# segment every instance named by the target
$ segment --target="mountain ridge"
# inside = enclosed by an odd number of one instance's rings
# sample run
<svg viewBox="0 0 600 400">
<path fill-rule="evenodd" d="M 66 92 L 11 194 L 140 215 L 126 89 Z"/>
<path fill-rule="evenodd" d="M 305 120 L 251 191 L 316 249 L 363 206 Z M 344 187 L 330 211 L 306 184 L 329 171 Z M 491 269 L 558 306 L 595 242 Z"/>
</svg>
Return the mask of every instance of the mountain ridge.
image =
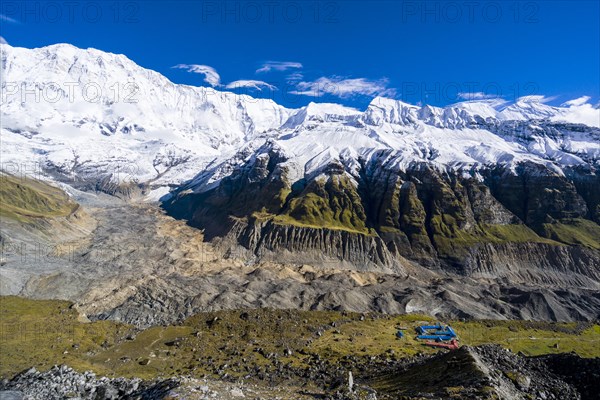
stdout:
<svg viewBox="0 0 600 400">
<path fill-rule="evenodd" d="M 332 136 L 336 130 L 345 134 L 332 144 L 357 148 L 410 148 L 412 153 L 421 153 L 417 159 L 427 159 L 426 153 L 447 153 L 447 158 L 438 160 L 443 164 L 500 162 L 507 158 L 517 158 L 528 153 L 564 164 L 581 164 L 580 154 L 589 155 L 588 161 L 595 163 L 600 156 L 597 144 L 598 131 L 595 127 L 579 128 L 569 120 L 580 112 L 592 110 L 600 126 L 600 111 L 588 104 L 568 107 L 548 107 L 541 96 L 529 96 L 518 99 L 514 104 L 499 100 L 468 101 L 443 107 L 415 106 L 396 100 L 377 97 L 362 111 L 336 104 L 312 103 L 298 109 L 287 109 L 268 99 L 259 99 L 213 89 L 174 84 L 161 74 L 139 66 L 125 56 L 92 49 L 82 50 L 66 43 L 35 49 L 16 48 L 2 43 L 2 73 L 4 89 L 2 117 L 5 143 L 16 148 L 34 147 L 19 140 L 12 140 L 15 133 L 34 142 L 42 135 L 30 157 L 52 167 L 64 175 L 75 173 L 82 163 L 90 165 L 117 163 L 131 164 L 128 172 L 132 181 L 151 184 L 163 194 L 170 184 L 179 184 L 193 177 L 192 171 L 227 159 L 251 142 L 295 137 L 301 129 L 307 141 L 314 140 L 306 131 L 320 128 Z M 550 130 L 559 123 L 572 126 L 566 138 L 548 141 L 546 132 L 536 139 L 535 130 Z M 44 90 L 42 101 L 31 101 L 31 95 L 14 86 L 24 82 Z M 85 101 L 76 89 L 100 87 L 102 94 L 97 102 Z M 506 140 L 506 131 L 519 133 L 528 143 L 526 148 L 510 148 L 512 139 Z M 437 148 L 445 141 L 470 141 L 479 148 Z M 100 171 L 104 178 L 116 180 L 114 171 Z M 89 140 L 97 147 L 97 154 L 91 154 L 86 149 Z M 9 162 L 17 151 L 5 151 L 4 155 Z M 313 157 L 314 148 L 304 148 Z M 403 139 L 408 134 L 415 137 L 409 141 Z M 448 135 L 436 129 L 449 129 Z M 111 152 L 108 147 L 120 151 Z"/>
</svg>

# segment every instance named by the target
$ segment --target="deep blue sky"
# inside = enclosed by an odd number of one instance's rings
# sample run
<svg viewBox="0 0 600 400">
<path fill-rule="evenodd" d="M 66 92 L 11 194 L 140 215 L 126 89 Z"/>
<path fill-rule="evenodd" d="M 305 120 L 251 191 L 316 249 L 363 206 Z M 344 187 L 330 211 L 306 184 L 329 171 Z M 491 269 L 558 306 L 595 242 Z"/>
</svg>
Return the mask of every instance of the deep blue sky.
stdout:
<svg viewBox="0 0 600 400">
<path fill-rule="evenodd" d="M 261 80 L 277 86 L 277 91 L 264 90 L 262 94 L 288 106 L 299 106 L 311 101 L 335 101 L 363 108 L 376 91 L 412 103 L 422 102 L 441 106 L 461 100 L 457 92 L 484 92 L 501 95 L 509 100 L 528 93 L 556 97 L 554 104 L 586 95 L 596 104 L 600 99 L 600 1 L 393 1 L 377 2 L 355 1 L 160 1 L 124 1 L 26 2 L 5 0 L 0 7 L 0 35 L 12 46 L 37 47 L 62 42 L 124 54 L 142 66 L 159 71 L 175 82 L 206 86 L 204 75 L 171 68 L 179 64 L 207 65 L 217 70 L 223 85 L 238 80 Z M 318 97 L 292 94 L 288 92 L 314 91 L 315 86 L 327 92 L 318 82 L 339 82 L 340 90 L 350 90 L 342 97 L 328 94 Z M 269 60 L 301 63 L 303 67 L 257 74 L 256 70 Z M 301 72 L 304 86 L 286 84 L 292 72 Z M 248 92 L 260 96 L 260 92 Z"/>
</svg>

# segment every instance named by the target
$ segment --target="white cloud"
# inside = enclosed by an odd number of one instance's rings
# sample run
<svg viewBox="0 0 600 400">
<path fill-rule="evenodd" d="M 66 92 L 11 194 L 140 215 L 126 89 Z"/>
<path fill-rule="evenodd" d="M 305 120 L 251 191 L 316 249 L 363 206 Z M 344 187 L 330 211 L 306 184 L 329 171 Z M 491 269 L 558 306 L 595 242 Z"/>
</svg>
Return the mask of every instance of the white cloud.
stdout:
<svg viewBox="0 0 600 400">
<path fill-rule="evenodd" d="M 393 97 L 396 95 L 396 91 L 387 87 L 389 83 L 387 79 L 371 80 L 360 78 L 348 79 L 334 76 L 330 78 L 323 77 L 311 82 L 300 81 L 296 86 L 296 90 L 289 92 L 293 94 L 320 97 L 326 94 L 332 95 L 343 99 L 350 98 L 357 95 L 372 96 L 384 96 Z"/>
<path fill-rule="evenodd" d="M 458 98 L 466 100 L 472 100 L 493 99 L 498 97 L 498 96 L 494 94 L 487 94 L 483 92 L 475 92 L 471 93 L 467 92 L 461 92 L 463 93 L 458 93 Z"/>
<path fill-rule="evenodd" d="M 10 23 L 17 24 L 21 23 L 19 21 L 4 14 L 0 14 L 0 21 L 8 22 Z"/>
<path fill-rule="evenodd" d="M 562 106 L 580 106 L 588 102 L 591 98 L 590 96 L 583 96 L 566 102 L 561 105 Z"/>
<path fill-rule="evenodd" d="M 575 123 L 582 123 L 586 125 L 591 126 L 600 127 L 600 109 L 594 107 L 588 103 L 578 105 L 573 105 L 566 109 L 565 113 L 554 117 L 553 116 L 552 120 L 557 121 L 565 121 Z"/>
<path fill-rule="evenodd" d="M 272 90 L 277 90 L 276 87 L 266 82 L 257 80 L 238 80 L 230 83 L 226 85 L 226 89 L 249 88 L 255 89 L 261 91 L 265 88 Z"/>
<path fill-rule="evenodd" d="M 582 123 L 591 126 L 600 127 L 600 110 L 598 106 L 594 106 L 587 102 L 592 98 L 588 96 L 584 96 L 565 102 L 560 106 L 565 107 L 562 114 L 552 118 L 552 120 L 561 121 L 565 121 L 575 123 Z"/>
<path fill-rule="evenodd" d="M 293 83 L 302 81 L 303 78 L 304 80 L 304 76 L 302 73 L 298 72 L 294 72 L 294 73 L 289 74 L 286 79 L 289 83 Z"/>
<path fill-rule="evenodd" d="M 0 44 L 8 44 L 8 43 L 5 39 L 4 37 L 0 36 Z"/>
<path fill-rule="evenodd" d="M 292 62 L 272 61 L 268 61 L 262 65 L 262 67 L 256 70 L 256 73 L 264 73 L 269 72 L 273 70 L 278 71 L 285 71 L 289 69 L 299 69 L 303 67 L 302 63 L 296 62 Z"/>
<path fill-rule="evenodd" d="M 184 69 L 193 73 L 203 74 L 205 78 L 204 81 L 213 87 L 220 86 L 220 76 L 214 68 L 206 65 L 186 64 L 179 64 L 171 68 Z"/>
<path fill-rule="evenodd" d="M 524 96 L 517 99 L 517 102 L 530 103 L 540 103 L 542 104 L 547 103 L 556 99 L 556 96 L 551 97 L 547 97 L 543 95 L 530 95 L 528 96 Z"/>
</svg>

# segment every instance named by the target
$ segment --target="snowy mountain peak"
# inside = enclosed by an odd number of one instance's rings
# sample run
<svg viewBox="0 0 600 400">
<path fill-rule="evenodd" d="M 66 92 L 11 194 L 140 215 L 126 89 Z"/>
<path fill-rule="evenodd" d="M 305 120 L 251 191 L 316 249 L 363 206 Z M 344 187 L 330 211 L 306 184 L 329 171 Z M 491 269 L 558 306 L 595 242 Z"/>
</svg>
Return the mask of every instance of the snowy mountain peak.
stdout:
<svg viewBox="0 0 600 400">
<path fill-rule="evenodd" d="M 356 169 L 360 159 L 366 159 L 381 151 L 387 152 L 386 158 L 401 168 L 413 162 L 426 162 L 449 168 L 459 168 L 498 163 L 515 163 L 526 160 L 562 165 L 597 163 L 600 158 L 600 130 L 600 111 L 585 99 L 568 102 L 562 107 L 548 106 L 543 98 L 523 98 L 508 107 L 503 100 L 469 101 L 442 107 L 412 105 L 398 100 L 380 97 L 374 98 L 364 112 L 338 104 L 312 103 L 298 109 L 288 109 L 269 99 L 259 99 L 213 89 L 175 84 L 159 73 L 139 66 L 125 56 L 60 44 L 37 49 L 18 48 L 3 44 L 1 48 L 2 98 L 2 161 L 37 162 L 49 169 L 73 177 L 88 176 L 118 178 L 115 168 L 120 172 L 126 164 L 129 178 L 136 182 L 151 182 L 154 187 L 164 187 L 193 178 L 199 171 L 219 170 L 212 182 L 226 176 L 266 142 L 272 143 L 285 151 L 299 173 L 314 173 L 343 158 L 346 169 Z M 588 125 L 572 128 L 552 125 L 563 121 Z"/>
<path fill-rule="evenodd" d="M 37 49 L 14 48 L 7 45 L 2 46 L 2 71 L 4 82 L 20 88 L 23 83 L 27 89 L 35 86 L 43 88 L 45 100 L 40 102 L 25 91 L 20 90 L 3 98 L 3 111 L 9 118 L 21 114 L 28 117 L 21 121 L 10 120 L 15 129 L 34 131 L 44 127 L 36 127 L 40 121 L 69 124 L 89 133 L 114 134 L 129 130 L 127 125 L 135 123 L 150 134 L 159 134 L 166 131 L 190 140 L 208 144 L 215 149 L 232 144 L 250 135 L 279 127 L 288 118 L 290 111 L 268 99 L 257 99 L 212 89 L 173 84 L 164 76 L 154 71 L 142 68 L 124 56 L 104 52 L 94 49 L 83 50 L 69 45 L 60 44 Z M 224 138 L 221 132 L 228 132 Z"/>
<path fill-rule="evenodd" d="M 509 120 L 547 119 L 565 115 L 566 110 L 560 108 L 547 105 L 543 96 L 526 96 L 518 99 L 517 102 L 504 108 L 499 114 L 502 119 Z"/>
<path fill-rule="evenodd" d="M 333 103 L 317 103 L 311 102 L 306 106 L 301 108 L 292 113 L 289 119 L 283 124 L 282 128 L 287 129 L 292 129 L 309 122 L 315 123 L 324 122 L 346 122 L 358 118 L 362 113 L 356 109 Z"/>
<path fill-rule="evenodd" d="M 589 126 L 600 127 L 600 112 L 589 103 L 583 102 L 561 107 L 551 106 L 545 103 L 550 100 L 542 96 L 527 96 L 519 98 L 514 104 L 508 104 L 508 101 L 501 99 L 490 99 L 466 101 L 442 107 L 437 107 L 430 105 L 416 106 L 397 100 L 379 97 L 374 98 L 361 118 L 368 125 L 380 126 L 386 123 L 396 125 L 411 125 L 422 123 L 440 128 L 459 129 L 470 127 L 483 123 L 497 124 L 503 121 L 548 120 L 559 122 L 581 123 Z"/>
<path fill-rule="evenodd" d="M 407 103 L 400 100 L 392 99 L 384 97 L 377 96 L 370 102 L 369 106 L 385 108 L 393 107 L 398 108 L 413 108 L 417 109 L 419 106 Z"/>
<path fill-rule="evenodd" d="M 505 105 L 507 101 L 500 99 L 488 99 L 484 100 L 478 100 L 466 101 L 454 104 L 449 107 L 451 107 L 465 110 L 469 115 L 473 116 L 479 116 L 485 120 L 489 118 L 496 119 L 498 118 L 498 110 Z"/>
<path fill-rule="evenodd" d="M 364 122 L 369 125 L 380 126 L 385 123 L 391 124 L 406 125 L 415 124 L 418 120 L 418 113 L 419 107 L 397 100 L 380 97 L 377 97 L 372 100 L 364 114 L 363 119 Z"/>
</svg>

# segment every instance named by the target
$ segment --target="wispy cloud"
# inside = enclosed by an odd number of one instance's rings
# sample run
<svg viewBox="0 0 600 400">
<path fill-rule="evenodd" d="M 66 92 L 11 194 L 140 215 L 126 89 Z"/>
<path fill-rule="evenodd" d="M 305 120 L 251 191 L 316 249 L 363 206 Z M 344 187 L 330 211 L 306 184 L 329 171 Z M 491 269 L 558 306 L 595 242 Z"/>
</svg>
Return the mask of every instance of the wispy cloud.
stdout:
<svg viewBox="0 0 600 400">
<path fill-rule="evenodd" d="M 292 94 L 320 97 L 326 94 L 332 95 L 344 99 L 350 98 L 359 95 L 375 97 L 376 96 L 384 96 L 393 97 L 397 94 L 395 89 L 388 88 L 389 81 L 385 78 L 377 80 L 371 80 L 364 78 L 355 78 L 351 79 L 335 76 L 333 77 L 322 77 L 314 81 L 309 82 L 301 81 L 296 86 L 297 90 L 291 91 Z"/>
<path fill-rule="evenodd" d="M 287 82 L 292 83 L 296 83 L 301 81 L 304 79 L 304 75 L 302 73 L 298 72 L 296 72 L 289 74 L 286 78 Z"/>
<path fill-rule="evenodd" d="M 256 73 L 264 73 L 272 71 L 285 71 L 291 69 L 299 69 L 303 67 L 302 63 L 297 62 L 293 62 L 271 61 L 266 61 L 262 66 L 262 67 L 256 70 Z"/>
<path fill-rule="evenodd" d="M 8 44 L 8 43 L 5 39 L 4 37 L 0 36 L 0 44 Z"/>
<path fill-rule="evenodd" d="M 204 75 L 204 81 L 213 87 L 220 86 L 220 76 L 214 68 L 206 65 L 188 64 L 179 64 L 171 68 L 184 69 L 189 72 L 196 73 Z"/>
<path fill-rule="evenodd" d="M 483 92 L 461 92 L 463 93 L 458 93 L 458 98 L 465 100 L 474 100 L 493 99 L 498 98 L 498 95 L 492 94 L 487 94 Z"/>
<path fill-rule="evenodd" d="M 572 100 L 570 100 L 562 104 L 561 106 L 580 106 L 587 103 L 591 98 L 590 96 L 583 96 Z"/>
<path fill-rule="evenodd" d="M 524 96 L 517 99 L 517 102 L 528 103 L 540 103 L 542 104 L 550 102 L 556 99 L 556 96 L 549 97 L 542 95 L 531 95 L 527 96 Z"/>
<path fill-rule="evenodd" d="M 250 88 L 260 91 L 264 89 L 277 90 L 276 87 L 266 82 L 258 80 L 238 80 L 230 83 L 226 85 L 227 89 Z"/>
<path fill-rule="evenodd" d="M 4 14 L 0 14 L 0 21 L 2 21 L 14 24 L 18 24 L 21 22 Z"/>
</svg>

